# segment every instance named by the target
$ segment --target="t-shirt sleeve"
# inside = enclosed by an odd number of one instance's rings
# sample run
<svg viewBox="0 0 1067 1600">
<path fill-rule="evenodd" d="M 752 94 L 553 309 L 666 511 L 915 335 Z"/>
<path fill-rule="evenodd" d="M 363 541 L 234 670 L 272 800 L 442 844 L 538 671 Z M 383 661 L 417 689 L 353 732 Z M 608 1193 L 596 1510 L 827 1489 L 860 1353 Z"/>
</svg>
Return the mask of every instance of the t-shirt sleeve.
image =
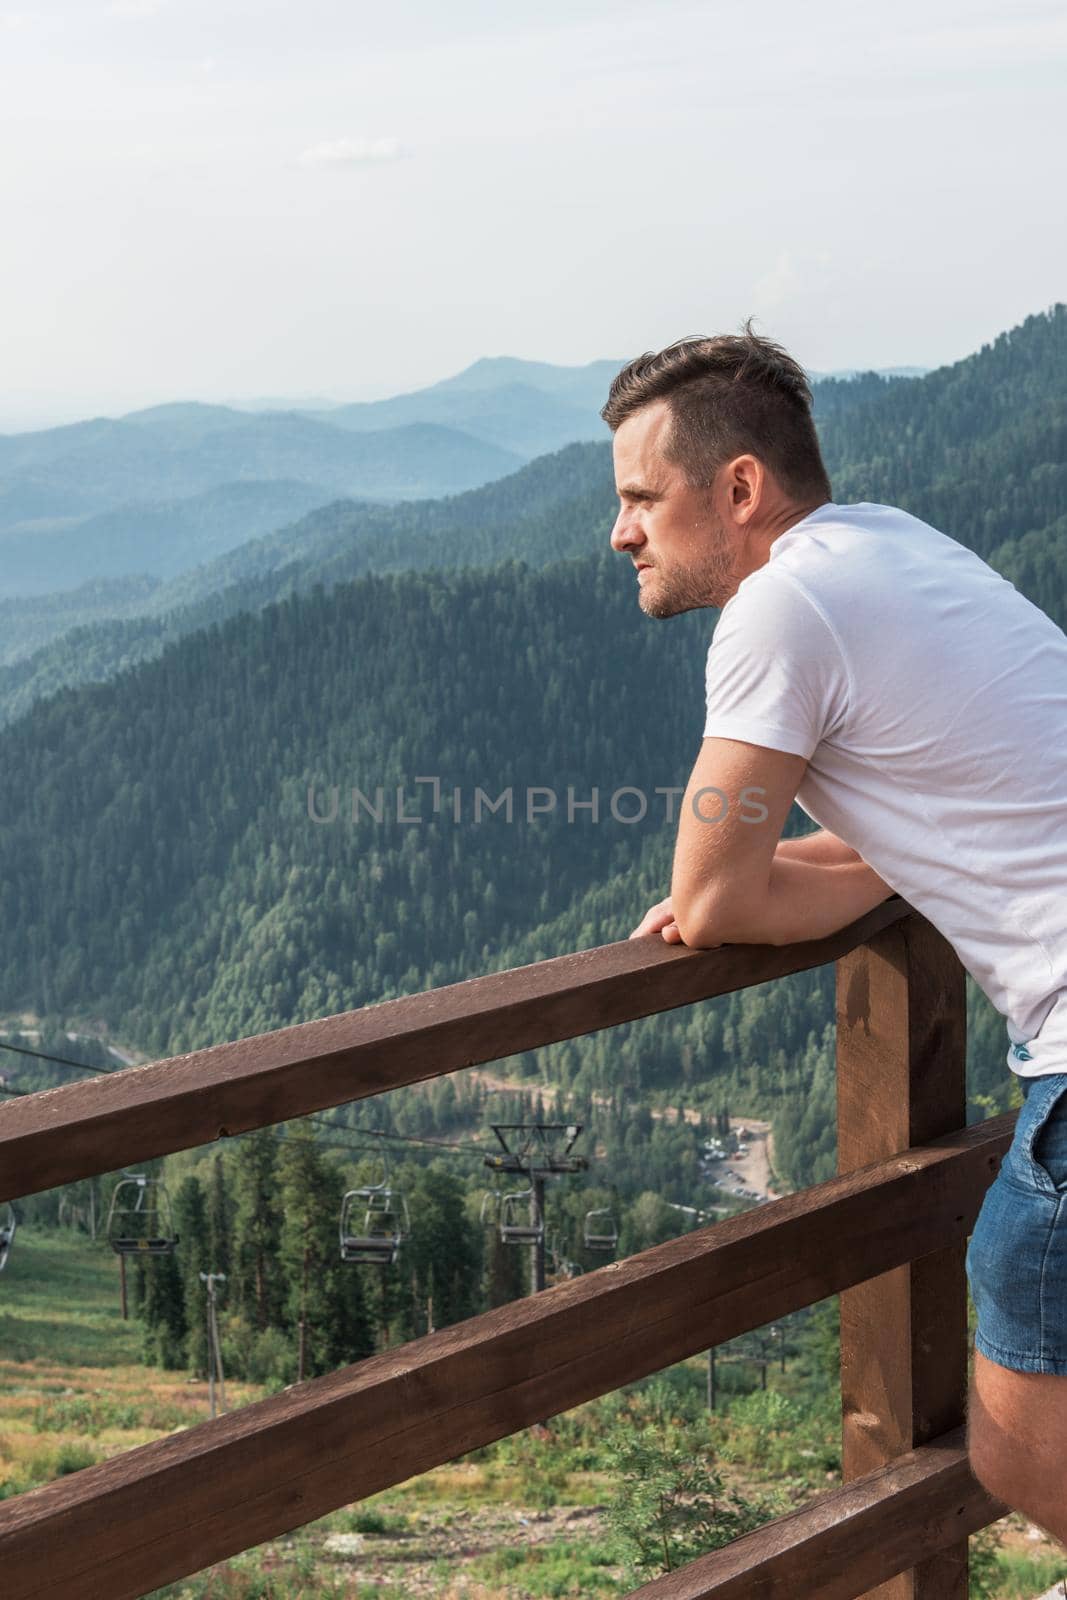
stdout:
<svg viewBox="0 0 1067 1600">
<path fill-rule="evenodd" d="M 733 596 L 720 615 L 707 656 L 705 737 L 729 738 L 810 758 L 818 745 L 839 727 L 849 709 L 850 677 L 836 633 L 815 602 L 794 581 L 762 569 Z"/>
</svg>

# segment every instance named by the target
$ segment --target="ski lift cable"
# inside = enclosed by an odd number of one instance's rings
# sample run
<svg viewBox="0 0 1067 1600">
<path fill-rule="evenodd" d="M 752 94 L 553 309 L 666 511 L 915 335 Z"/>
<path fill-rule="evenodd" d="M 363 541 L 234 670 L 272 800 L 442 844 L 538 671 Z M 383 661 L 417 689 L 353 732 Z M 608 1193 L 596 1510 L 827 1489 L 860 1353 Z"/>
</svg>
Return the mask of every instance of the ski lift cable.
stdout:
<svg viewBox="0 0 1067 1600">
<path fill-rule="evenodd" d="M 484 1143 L 449 1141 L 403 1134 L 379 1129 L 371 1129 L 339 1123 L 329 1118 L 311 1114 L 305 1120 L 331 1129 L 336 1132 L 350 1132 L 363 1136 L 368 1136 L 452 1151 L 483 1154 L 486 1147 Z"/>
<path fill-rule="evenodd" d="M 12 1044 L 4 1040 L 0 1040 L 0 1048 L 46 1061 L 80 1071 L 95 1074 L 114 1072 L 124 1070 L 121 1064 L 114 1065 L 94 1066 L 29 1048 Z"/>
<path fill-rule="evenodd" d="M 473 1142 L 463 1143 L 402 1134 L 379 1129 L 349 1128 L 326 1118 L 310 1115 L 307 1120 L 340 1132 L 350 1131 L 361 1136 L 395 1140 L 400 1142 L 455 1151 L 482 1153 L 484 1146 Z M 0 1048 L 25 1055 L 70 1069 L 95 1075 L 126 1070 L 122 1065 L 94 1066 L 0 1040 Z M 0 1085 L 0 1091 L 9 1095 L 22 1096 L 37 1092 Z"/>
</svg>

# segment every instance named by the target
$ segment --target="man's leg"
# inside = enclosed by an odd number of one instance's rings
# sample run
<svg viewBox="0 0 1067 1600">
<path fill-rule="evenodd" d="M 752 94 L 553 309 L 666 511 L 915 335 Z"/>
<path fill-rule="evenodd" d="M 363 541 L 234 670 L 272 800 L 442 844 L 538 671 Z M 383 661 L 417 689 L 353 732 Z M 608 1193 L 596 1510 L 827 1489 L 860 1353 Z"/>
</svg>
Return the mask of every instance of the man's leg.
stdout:
<svg viewBox="0 0 1067 1600">
<path fill-rule="evenodd" d="M 1018 1510 L 1067 1548 L 1067 1375 L 1021 1372 L 998 1365 L 976 1350 L 968 1411 L 968 1447 L 972 1469 L 987 1491 Z"/>
</svg>

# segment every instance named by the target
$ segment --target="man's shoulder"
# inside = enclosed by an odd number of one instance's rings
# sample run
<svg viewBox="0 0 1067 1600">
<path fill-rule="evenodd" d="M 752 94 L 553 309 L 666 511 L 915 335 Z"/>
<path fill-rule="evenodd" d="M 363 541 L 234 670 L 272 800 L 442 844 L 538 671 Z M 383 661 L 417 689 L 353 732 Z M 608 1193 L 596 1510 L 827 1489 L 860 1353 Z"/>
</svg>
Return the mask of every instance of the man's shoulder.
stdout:
<svg viewBox="0 0 1067 1600">
<path fill-rule="evenodd" d="M 811 591 L 841 597 L 874 587 L 883 581 L 901 581 L 928 573 L 931 565 L 973 568 L 976 575 L 984 565 L 976 554 L 954 538 L 900 507 L 870 502 L 843 505 L 829 501 L 785 531 L 773 542 L 766 566 L 769 572 L 808 586 Z"/>
</svg>

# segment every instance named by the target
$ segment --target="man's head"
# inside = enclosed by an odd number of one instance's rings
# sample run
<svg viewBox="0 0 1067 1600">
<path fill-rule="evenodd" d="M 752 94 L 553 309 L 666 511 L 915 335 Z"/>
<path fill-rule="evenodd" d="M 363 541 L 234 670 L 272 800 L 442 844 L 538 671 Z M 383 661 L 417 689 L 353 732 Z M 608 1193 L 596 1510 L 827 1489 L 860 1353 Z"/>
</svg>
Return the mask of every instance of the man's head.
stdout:
<svg viewBox="0 0 1067 1600">
<path fill-rule="evenodd" d="M 648 615 L 664 617 L 702 606 L 723 606 L 746 575 L 765 562 L 776 534 L 832 496 L 812 419 L 810 390 L 804 372 L 778 344 L 754 334 L 747 323 L 741 335 L 686 339 L 632 361 L 614 378 L 602 416 L 614 433 L 615 474 L 621 509 L 610 539 L 615 550 L 629 552 L 639 572 L 640 605 Z"/>
</svg>

